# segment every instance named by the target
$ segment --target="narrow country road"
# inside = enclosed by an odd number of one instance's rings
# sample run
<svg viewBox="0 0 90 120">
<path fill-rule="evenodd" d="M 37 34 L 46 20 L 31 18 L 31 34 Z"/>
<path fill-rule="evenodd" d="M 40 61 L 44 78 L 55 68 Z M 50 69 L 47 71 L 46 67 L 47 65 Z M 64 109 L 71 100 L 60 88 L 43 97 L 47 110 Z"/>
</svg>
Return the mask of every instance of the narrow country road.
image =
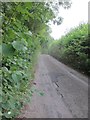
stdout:
<svg viewBox="0 0 90 120">
<path fill-rule="evenodd" d="M 45 94 L 41 96 L 36 92 L 34 93 L 30 103 L 23 108 L 22 111 L 21 116 L 20 114 L 19 118 L 58 118 L 88 118 L 88 78 L 87 78 L 79 73 L 63 64 L 52 57 L 48 55 L 44 55 L 44 54 L 40 56 L 35 76 L 35 81 L 36 85 L 34 85 L 37 90 L 42 92 Z"/>
</svg>

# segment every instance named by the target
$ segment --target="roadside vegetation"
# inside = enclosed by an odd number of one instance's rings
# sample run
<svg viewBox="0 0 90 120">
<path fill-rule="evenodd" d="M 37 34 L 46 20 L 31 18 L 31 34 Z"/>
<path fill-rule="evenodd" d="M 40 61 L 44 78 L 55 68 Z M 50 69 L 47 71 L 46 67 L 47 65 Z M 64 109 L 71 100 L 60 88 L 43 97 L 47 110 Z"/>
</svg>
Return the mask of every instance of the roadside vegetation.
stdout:
<svg viewBox="0 0 90 120">
<path fill-rule="evenodd" d="M 37 58 L 43 45 L 47 39 L 44 34 L 47 34 L 47 36 L 49 36 L 47 30 L 48 32 L 48 26 L 45 24 L 48 20 L 53 18 L 53 14 L 51 10 L 47 7 L 45 7 L 43 3 L 39 4 L 40 3 L 17 3 L 13 3 L 9 2 L 11 3 L 2 3 L 2 14 L 1 12 L 2 18 L 2 42 L 0 46 L 2 63 L 2 68 L 0 72 L 1 73 L 2 85 L 2 99 L 0 98 L 0 102 L 2 101 L 2 105 L 0 108 L 2 112 L 1 114 L 3 119 L 8 118 L 14 118 L 19 112 L 21 108 L 25 103 L 29 101 L 31 96 L 32 96 L 33 90 L 29 90 L 31 85 L 34 78 L 35 65 L 37 61 Z"/>
<path fill-rule="evenodd" d="M 72 29 L 64 36 L 61 37 L 61 39 L 54 41 L 52 43 L 49 47 L 49 54 L 51 55 L 60 61 L 70 66 L 79 71 L 88 75 L 90 74 L 90 58 L 89 53 L 90 47 L 89 49 L 90 45 L 89 43 L 90 37 L 88 33 L 88 24 L 80 24 L 79 26 Z"/>
<path fill-rule="evenodd" d="M 68 8 L 70 7 L 70 3 L 63 0 L 63 2 L 58 2 L 58 7 L 52 3 L 36 2 L 4 2 L 0 3 L 0 37 L 0 61 L 1 59 L 0 66 L 1 64 L 0 77 L 1 81 L 0 82 L 0 116 L 4 120 L 8 118 L 10 119 L 8 120 L 15 118 L 19 113 L 21 108 L 29 101 L 33 94 L 35 90 L 31 87 L 34 79 L 35 67 L 40 53 L 46 53 L 51 55 L 62 62 L 71 66 L 83 72 L 84 73 L 89 74 L 90 66 L 90 57 L 88 57 L 89 43 L 88 29 L 88 25 L 87 24 L 83 24 L 76 28 L 71 30 L 67 35 L 62 37 L 59 41 L 54 41 L 52 37 L 49 35 L 50 31 L 48 24 L 50 20 L 55 24 L 61 24 L 62 20 L 60 17 L 56 19 L 56 18 L 55 14 L 58 13 L 58 9 L 61 4 L 64 8 Z"/>
<path fill-rule="evenodd" d="M 34 91 L 33 89 L 30 89 L 32 85 L 32 81 L 34 78 L 35 69 L 35 65 L 37 62 L 38 57 L 43 48 L 45 52 L 46 45 L 47 47 L 50 39 L 51 42 L 51 38 L 49 34 L 49 28 L 47 24 L 49 21 L 54 19 L 54 23 L 61 24 L 60 19 L 59 21 L 55 19 L 55 12 L 54 14 L 53 9 L 55 9 L 55 7 L 52 3 L 36 2 L 3 2 L 1 3 L 0 4 L 0 36 L 1 34 L 0 41 L 0 58 L 2 62 L 0 62 L 1 67 L 2 67 L 0 71 L 0 80 L 1 78 L 0 85 L 0 115 L 2 118 L 4 120 L 7 118 L 11 119 L 16 117 L 19 113 L 20 109 L 29 101 Z M 62 5 L 66 5 L 62 7 L 69 7 L 69 3 L 59 2 L 58 6 Z M 56 11 L 58 11 L 57 8 Z"/>
</svg>

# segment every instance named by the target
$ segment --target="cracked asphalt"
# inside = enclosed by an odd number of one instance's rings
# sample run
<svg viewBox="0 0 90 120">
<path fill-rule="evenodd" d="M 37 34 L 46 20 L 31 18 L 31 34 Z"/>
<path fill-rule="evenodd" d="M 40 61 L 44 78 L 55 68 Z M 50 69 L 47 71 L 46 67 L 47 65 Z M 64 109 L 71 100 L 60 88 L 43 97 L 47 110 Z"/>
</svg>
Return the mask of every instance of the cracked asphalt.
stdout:
<svg viewBox="0 0 90 120">
<path fill-rule="evenodd" d="M 35 75 L 35 83 L 34 88 L 43 93 L 45 94 L 41 96 L 36 92 L 34 93 L 30 103 L 29 103 L 22 109 L 21 114 L 17 117 L 22 118 L 88 118 L 88 78 L 69 67 L 63 64 L 52 57 L 48 55 L 43 54 L 42 56 L 41 54 L 38 62 L 37 69 Z"/>
</svg>

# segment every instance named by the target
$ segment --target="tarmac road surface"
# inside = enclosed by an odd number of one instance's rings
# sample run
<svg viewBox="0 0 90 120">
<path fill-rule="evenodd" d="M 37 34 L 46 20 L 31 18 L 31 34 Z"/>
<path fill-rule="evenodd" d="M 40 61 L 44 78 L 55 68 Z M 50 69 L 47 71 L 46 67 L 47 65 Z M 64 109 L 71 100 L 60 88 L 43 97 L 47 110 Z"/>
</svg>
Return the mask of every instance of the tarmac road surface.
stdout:
<svg viewBox="0 0 90 120">
<path fill-rule="evenodd" d="M 48 55 L 42 54 L 44 55 L 40 55 L 40 57 L 38 61 L 37 69 L 36 69 L 34 85 L 34 89 L 36 89 L 36 92 L 34 93 L 30 103 L 29 103 L 23 108 L 21 114 L 17 117 L 22 118 L 62 118 L 88 118 L 88 78 L 79 73 L 63 64 L 52 57 Z M 39 94 L 41 91 L 41 95 Z"/>
</svg>

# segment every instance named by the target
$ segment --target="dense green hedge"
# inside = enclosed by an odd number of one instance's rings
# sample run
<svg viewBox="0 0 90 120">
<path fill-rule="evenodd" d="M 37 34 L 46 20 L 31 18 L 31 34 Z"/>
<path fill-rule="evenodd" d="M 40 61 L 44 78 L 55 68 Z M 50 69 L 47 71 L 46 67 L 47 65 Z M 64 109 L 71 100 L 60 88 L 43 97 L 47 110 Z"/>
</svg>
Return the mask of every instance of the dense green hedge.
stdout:
<svg viewBox="0 0 90 120">
<path fill-rule="evenodd" d="M 7 3 L 1 3 L 1 7 L 0 22 L 2 22 L 2 26 L 0 32 L 2 32 L 2 43 L 0 40 L 0 59 L 2 59 L 2 68 L 0 71 L 0 77 L 2 80 L 2 84 L 0 84 L 0 103 L 2 102 L 2 105 L 0 104 L 0 116 L 4 117 L 3 118 L 3 119 L 8 118 L 13 118 L 19 114 L 19 111 L 24 104 L 28 101 L 29 101 L 33 91 L 34 90 L 30 89 L 31 83 L 34 76 L 34 66 L 37 60 L 38 55 L 41 48 L 46 39 L 45 40 L 44 36 L 47 37 L 43 34 L 48 34 L 48 26 L 46 25 L 46 21 L 48 21 L 53 15 L 52 11 L 47 7 L 45 7 L 44 3 L 28 2 L 30 3 L 18 2 L 9 2 Z"/>
<path fill-rule="evenodd" d="M 89 75 L 90 69 L 90 58 L 88 52 L 89 54 L 90 45 L 89 47 L 89 42 L 90 38 L 88 34 L 88 24 L 82 24 L 77 27 L 73 29 L 59 40 L 57 41 L 55 41 L 50 45 L 49 50 L 49 54 L 61 61 L 64 62 L 64 63 L 69 65 L 80 71 Z"/>
</svg>

